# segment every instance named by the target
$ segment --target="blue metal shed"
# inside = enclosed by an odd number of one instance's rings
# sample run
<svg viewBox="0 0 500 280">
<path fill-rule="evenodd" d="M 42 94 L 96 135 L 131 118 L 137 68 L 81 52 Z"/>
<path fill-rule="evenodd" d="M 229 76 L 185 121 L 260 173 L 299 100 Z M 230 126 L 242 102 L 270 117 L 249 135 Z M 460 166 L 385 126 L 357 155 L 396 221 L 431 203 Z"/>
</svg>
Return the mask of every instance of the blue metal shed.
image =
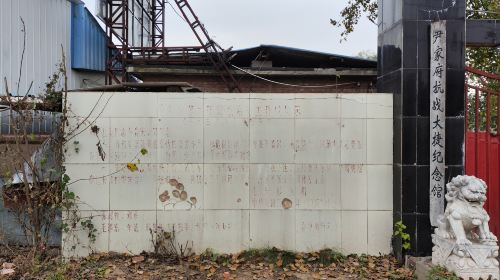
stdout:
<svg viewBox="0 0 500 280">
<path fill-rule="evenodd" d="M 71 31 L 71 67 L 76 70 L 97 71 L 105 71 L 105 67 L 107 52 L 107 38 L 105 32 L 100 25 L 83 3 L 79 4 L 72 3 Z"/>
</svg>

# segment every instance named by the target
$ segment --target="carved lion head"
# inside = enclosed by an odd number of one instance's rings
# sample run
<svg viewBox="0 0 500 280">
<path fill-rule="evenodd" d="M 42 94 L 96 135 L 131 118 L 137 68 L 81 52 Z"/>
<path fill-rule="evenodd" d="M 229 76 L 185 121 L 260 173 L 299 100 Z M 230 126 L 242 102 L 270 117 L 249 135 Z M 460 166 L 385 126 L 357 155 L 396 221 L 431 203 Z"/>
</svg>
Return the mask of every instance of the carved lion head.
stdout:
<svg viewBox="0 0 500 280">
<path fill-rule="evenodd" d="M 446 199 L 448 202 L 452 202 L 456 199 L 463 200 L 472 203 L 484 203 L 486 200 L 486 195 L 487 187 L 486 183 L 482 180 L 473 176 L 465 176 L 459 175 L 451 180 L 451 182 L 446 185 L 447 189 Z"/>
</svg>

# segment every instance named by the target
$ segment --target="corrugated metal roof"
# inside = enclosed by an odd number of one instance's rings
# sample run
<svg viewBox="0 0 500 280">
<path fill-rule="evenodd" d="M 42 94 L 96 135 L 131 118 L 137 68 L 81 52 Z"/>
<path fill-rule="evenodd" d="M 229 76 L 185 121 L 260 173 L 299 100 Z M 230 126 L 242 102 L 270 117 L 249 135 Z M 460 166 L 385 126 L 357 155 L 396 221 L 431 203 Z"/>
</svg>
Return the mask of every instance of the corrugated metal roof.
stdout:
<svg viewBox="0 0 500 280">
<path fill-rule="evenodd" d="M 72 12 L 71 25 L 72 29 L 71 36 L 71 67 L 78 70 L 99 71 L 105 71 L 105 67 L 107 48 L 106 43 L 107 41 L 105 32 L 87 8 L 85 8 L 84 4 L 76 4 L 72 3 Z"/>
<path fill-rule="evenodd" d="M 273 61 L 273 67 L 285 67 L 308 68 L 377 68 L 377 62 L 360 58 L 328 53 L 307 50 L 295 48 L 273 45 L 261 45 L 257 47 L 233 51 L 232 53 L 237 55 L 233 58 L 232 63 L 241 67 L 250 67 L 252 61 L 256 59 L 259 55 L 265 54 L 269 60 Z"/>
</svg>

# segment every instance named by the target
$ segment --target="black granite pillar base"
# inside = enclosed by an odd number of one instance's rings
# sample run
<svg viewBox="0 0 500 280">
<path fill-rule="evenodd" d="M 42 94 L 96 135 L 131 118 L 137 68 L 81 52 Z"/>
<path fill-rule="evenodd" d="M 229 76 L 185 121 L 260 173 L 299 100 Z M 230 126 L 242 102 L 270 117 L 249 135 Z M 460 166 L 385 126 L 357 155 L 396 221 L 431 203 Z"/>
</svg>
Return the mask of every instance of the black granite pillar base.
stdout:
<svg viewBox="0 0 500 280">
<path fill-rule="evenodd" d="M 433 0 L 379 0 L 378 83 L 378 92 L 394 93 L 394 221 L 403 221 L 412 239 L 410 250 L 402 252 L 401 243 L 396 241 L 394 245 L 396 257 L 406 253 L 419 256 L 430 255 L 432 246 L 431 237 L 432 228 L 429 219 L 429 111 L 430 89 L 430 23 L 435 20 L 447 20 L 448 39 L 447 44 L 447 71 L 446 150 L 446 180 L 464 172 L 463 147 L 465 131 L 464 116 L 464 89 L 465 77 L 464 73 L 465 57 L 465 0 L 457 0 L 454 5 L 452 0 L 439 1 Z"/>
</svg>

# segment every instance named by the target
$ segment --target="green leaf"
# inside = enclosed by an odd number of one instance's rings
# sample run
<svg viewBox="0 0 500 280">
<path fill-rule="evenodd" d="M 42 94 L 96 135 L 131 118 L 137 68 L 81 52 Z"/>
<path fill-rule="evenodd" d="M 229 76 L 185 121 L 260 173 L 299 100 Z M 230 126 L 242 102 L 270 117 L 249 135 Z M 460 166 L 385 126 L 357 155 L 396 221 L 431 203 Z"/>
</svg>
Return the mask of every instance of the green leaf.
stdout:
<svg viewBox="0 0 500 280">
<path fill-rule="evenodd" d="M 68 181 L 69 183 L 70 177 L 66 174 L 64 174 L 63 177 L 63 182 L 67 183 Z"/>
<path fill-rule="evenodd" d="M 75 194 L 72 192 L 67 192 L 66 195 L 66 199 L 73 200 L 75 199 Z"/>
<path fill-rule="evenodd" d="M 40 163 L 42 167 L 46 165 L 45 164 L 47 163 L 47 157 L 45 156 L 41 159 Z"/>
</svg>

